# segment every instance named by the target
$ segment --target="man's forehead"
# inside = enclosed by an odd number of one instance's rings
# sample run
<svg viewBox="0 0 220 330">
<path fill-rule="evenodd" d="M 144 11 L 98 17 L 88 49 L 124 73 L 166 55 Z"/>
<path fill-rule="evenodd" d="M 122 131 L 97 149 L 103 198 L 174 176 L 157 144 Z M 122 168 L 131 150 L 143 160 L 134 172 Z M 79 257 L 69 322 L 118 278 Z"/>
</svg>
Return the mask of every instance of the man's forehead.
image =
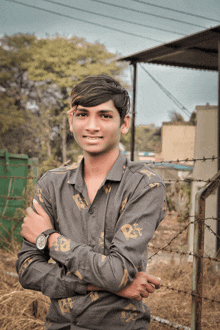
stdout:
<svg viewBox="0 0 220 330">
<path fill-rule="evenodd" d="M 104 111 L 104 112 L 108 111 L 112 111 L 113 112 L 118 110 L 116 109 L 112 100 L 110 100 L 104 103 L 102 103 L 98 105 L 90 107 L 86 106 L 79 105 L 75 107 L 74 111 L 77 110 L 84 111 L 82 110 L 87 111 Z"/>
</svg>

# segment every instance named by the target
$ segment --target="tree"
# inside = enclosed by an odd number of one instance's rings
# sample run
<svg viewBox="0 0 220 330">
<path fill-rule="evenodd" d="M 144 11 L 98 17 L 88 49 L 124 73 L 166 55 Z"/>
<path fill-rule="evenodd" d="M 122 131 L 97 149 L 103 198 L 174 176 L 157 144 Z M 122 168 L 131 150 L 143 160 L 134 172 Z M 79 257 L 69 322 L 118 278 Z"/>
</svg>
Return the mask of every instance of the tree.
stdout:
<svg viewBox="0 0 220 330">
<path fill-rule="evenodd" d="M 27 79 L 26 64 L 29 60 L 28 51 L 36 37 L 29 35 L 19 35 L 21 34 L 10 37 L 6 36 L 0 40 L 0 61 L 1 65 L 0 76 L 0 109 L 1 113 L 0 120 L 0 138 L 1 148 L 6 149 L 14 153 L 26 153 L 29 149 L 34 153 L 34 148 L 30 147 L 30 141 L 32 140 L 31 131 L 27 129 L 28 115 L 26 111 L 26 102 L 25 100 L 30 98 L 30 94 L 32 90 L 32 82 Z M 28 139 L 23 139 L 28 136 Z"/>
<path fill-rule="evenodd" d="M 193 124 L 194 125 L 196 125 L 196 111 L 193 111 L 191 114 L 189 122 Z"/>
<path fill-rule="evenodd" d="M 66 150 L 65 149 L 66 143 L 72 143 L 71 135 L 66 130 L 66 124 L 67 116 L 63 114 L 69 109 L 69 96 L 72 88 L 81 80 L 87 76 L 103 73 L 110 75 L 122 82 L 123 71 L 125 67 L 123 63 L 117 61 L 117 55 L 111 53 L 106 50 L 104 46 L 98 43 L 93 44 L 87 42 L 81 38 L 74 37 L 70 39 L 58 36 L 54 38 L 38 39 L 34 36 L 19 34 L 11 37 L 5 36 L 1 41 L 0 57 L 4 59 L 3 64 L 3 73 L 0 77 L 0 87 L 2 87 L 2 94 L 6 97 L 11 98 L 10 101 L 14 107 L 10 106 L 10 111 L 14 115 L 13 111 L 22 110 L 21 119 L 25 117 L 25 123 L 18 122 L 17 125 L 31 134 L 36 146 L 44 150 L 42 157 L 44 158 L 50 155 L 61 158 L 65 161 Z M 4 138 L 9 133 L 12 128 L 6 129 Z M 12 147 L 8 144 L 3 144 L 9 149 Z M 7 126 L 4 119 L 2 125 Z M 29 156 L 33 156 L 33 152 L 29 152 Z"/>
<path fill-rule="evenodd" d="M 185 121 L 182 115 L 174 110 L 170 111 L 169 112 L 169 117 L 171 122 L 183 122 Z"/>
<path fill-rule="evenodd" d="M 160 142 L 160 138 L 157 136 L 155 134 L 158 129 L 153 124 L 151 125 L 141 125 L 136 127 L 135 130 L 135 150 L 139 152 L 150 151 L 156 151 L 157 148 L 158 150 L 158 142 Z M 126 135 L 122 135 L 121 138 L 121 142 L 124 146 L 126 151 L 130 151 L 131 147 L 131 129 L 129 129 L 129 131 Z"/>
</svg>

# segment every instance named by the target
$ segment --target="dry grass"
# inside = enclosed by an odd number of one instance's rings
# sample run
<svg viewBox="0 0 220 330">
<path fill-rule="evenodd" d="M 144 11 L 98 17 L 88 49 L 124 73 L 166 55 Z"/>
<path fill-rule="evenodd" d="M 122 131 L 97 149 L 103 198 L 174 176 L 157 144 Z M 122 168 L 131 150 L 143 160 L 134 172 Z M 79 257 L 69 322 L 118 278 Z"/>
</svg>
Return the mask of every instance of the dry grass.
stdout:
<svg viewBox="0 0 220 330">
<path fill-rule="evenodd" d="M 149 297 L 146 301 L 151 310 L 151 314 L 174 323 L 190 327 L 191 319 L 191 308 L 192 298 L 191 294 L 192 286 L 192 263 L 187 261 L 187 256 L 174 253 L 172 254 L 164 251 L 152 258 L 149 264 L 149 273 L 162 279 L 162 288 Z M 187 225 L 187 222 L 181 222 L 175 213 L 171 216 L 167 216 L 159 227 L 150 243 L 150 246 L 163 247 Z M 203 282 L 203 297 L 215 300 L 220 301 L 220 272 L 214 272 L 211 270 L 216 263 L 206 259 L 204 263 Z M 202 330 L 218 330 L 220 327 L 220 303 L 213 302 L 203 299 L 202 304 Z M 188 230 L 184 230 L 172 243 L 168 248 L 176 251 L 187 252 Z M 152 320 L 149 330 L 171 329 L 171 327 Z M 149 248 L 150 253 L 155 253 L 154 249 Z M 184 291 L 188 293 L 178 292 L 174 290 Z M 176 290 L 167 289 L 167 287 L 170 287 Z"/>
<path fill-rule="evenodd" d="M 1 284 L 0 293 L 0 330 L 38 330 L 43 328 L 44 321 L 49 307 L 49 299 L 40 293 L 29 290 L 25 290 L 19 285 L 18 278 L 8 274 L 9 273 L 15 274 L 15 268 L 16 252 L 8 252 L 1 250 L 0 253 L 0 280 Z"/>
<path fill-rule="evenodd" d="M 149 267 L 149 273 L 162 279 L 162 288 L 146 299 L 146 303 L 150 306 L 152 315 L 168 320 L 175 323 L 190 327 L 191 313 L 191 304 L 192 298 L 190 294 L 192 286 L 192 264 L 188 262 L 185 257 L 180 258 L 176 254 L 172 257 L 167 253 L 162 253 L 152 258 Z M 18 278 L 11 276 L 4 272 L 9 272 L 16 273 L 15 268 L 16 252 L 19 246 L 13 245 L 13 252 L 4 250 L 0 250 L 0 279 L 1 283 L 0 294 L 0 330 L 38 330 L 43 329 L 44 320 L 49 307 L 49 299 L 38 292 L 22 289 L 18 282 Z M 166 218 L 157 231 L 151 243 L 161 248 L 187 224 L 178 222 L 178 217 L 174 216 Z M 220 301 L 220 273 L 211 271 L 210 268 L 214 263 L 206 260 L 204 270 L 204 277 L 203 296 Z M 220 328 L 220 304 L 218 303 L 203 300 L 202 317 L 202 330 L 216 330 Z M 187 235 L 187 230 L 172 243 L 171 247 L 182 251 L 186 251 Z M 154 330 L 171 329 L 171 327 L 152 320 L 149 330 Z M 168 289 L 167 287 L 171 287 L 177 290 L 187 291 L 187 294 Z"/>
</svg>

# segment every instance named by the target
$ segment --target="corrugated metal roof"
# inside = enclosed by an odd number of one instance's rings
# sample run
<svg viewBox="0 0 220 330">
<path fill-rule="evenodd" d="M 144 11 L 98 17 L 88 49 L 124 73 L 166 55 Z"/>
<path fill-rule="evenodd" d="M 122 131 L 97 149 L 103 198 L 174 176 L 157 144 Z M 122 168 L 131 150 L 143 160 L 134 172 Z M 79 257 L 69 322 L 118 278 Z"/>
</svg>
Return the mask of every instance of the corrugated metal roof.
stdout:
<svg viewBox="0 0 220 330">
<path fill-rule="evenodd" d="M 204 70 L 218 71 L 218 41 L 220 41 L 220 25 L 215 27 L 208 29 L 195 34 L 190 35 L 180 39 L 137 53 L 118 59 L 121 61 L 128 61 L 133 63 L 138 62 L 158 64 L 197 69 Z"/>
</svg>

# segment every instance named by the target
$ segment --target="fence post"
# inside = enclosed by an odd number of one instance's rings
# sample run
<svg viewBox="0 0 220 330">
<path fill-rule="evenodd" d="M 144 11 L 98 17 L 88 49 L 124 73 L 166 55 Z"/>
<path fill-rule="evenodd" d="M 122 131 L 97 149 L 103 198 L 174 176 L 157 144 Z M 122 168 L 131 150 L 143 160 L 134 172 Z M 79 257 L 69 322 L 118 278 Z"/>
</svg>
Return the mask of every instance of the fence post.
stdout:
<svg viewBox="0 0 220 330">
<path fill-rule="evenodd" d="M 195 199 L 195 212 L 194 235 L 193 260 L 193 266 L 192 289 L 192 298 L 191 321 L 191 330 L 201 330 L 202 299 L 203 273 L 204 242 L 205 208 L 205 201 L 208 196 L 216 189 L 220 186 L 220 171 L 218 171 L 216 175 L 201 189 L 197 192 Z"/>
</svg>

